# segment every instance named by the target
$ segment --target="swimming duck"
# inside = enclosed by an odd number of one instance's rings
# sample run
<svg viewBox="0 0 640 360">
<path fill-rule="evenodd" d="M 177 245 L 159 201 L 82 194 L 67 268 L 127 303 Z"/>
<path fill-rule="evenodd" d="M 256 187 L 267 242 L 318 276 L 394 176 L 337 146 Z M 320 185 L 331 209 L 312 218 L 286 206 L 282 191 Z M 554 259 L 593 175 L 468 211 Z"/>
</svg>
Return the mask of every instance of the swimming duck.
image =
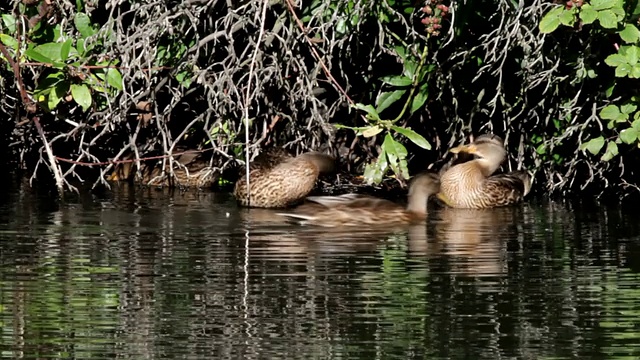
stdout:
<svg viewBox="0 0 640 360">
<path fill-rule="evenodd" d="M 439 182 L 437 175 L 430 173 L 423 173 L 418 175 L 411 181 L 408 194 L 408 205 L 404 207 L 391 201 L 370 196 L 354 194 L 346 194 L 338 196 L 328 196 L 308 197 L 307 200 L 316 204 L 306 204 L 302 206 L 295 213 L 279 213 L 291 220 L 302 225 L 313 225 L 327 227 L 354 226 L 385 226 L 418 223 L 426 220 L 427 212 L 427 201 L 430 196 L 438 192 Z"/>
<path fill-rule="evenodd" d="M 493 175 L 507 156 L 502 139 L 495 135 L 482 135 L 468 145 L 462 145 L 448 150 L 453 153 L 465 153 L 475 155 L 476 158 L 452 166 L 441 174 L 441 187 L 437 197 L 450 207 L 459 208 L 468 208 L 481 209 L 509 205 L 520 201 L 530 192 L 532 180 L 527 171 L 515 171 L 501 174 Z"/>
<path fill-rule="evenodd" d="M 243 174 L 236 183 L 233 194 L 241 206 L 245 206 L 265 208 L 276 208 L 289 206 L 303 199 L 314 187 L 319 174 L 333 172 L 335 159 L 328 155 L 317 152 L 309 152 L 293 157 L 284 150 L 278 148 L 260 154 L 249 166 L 250 170 L 250 200 L 247 196 L 249 192 L 246 185 L 246 178 Z"/>
</svg>

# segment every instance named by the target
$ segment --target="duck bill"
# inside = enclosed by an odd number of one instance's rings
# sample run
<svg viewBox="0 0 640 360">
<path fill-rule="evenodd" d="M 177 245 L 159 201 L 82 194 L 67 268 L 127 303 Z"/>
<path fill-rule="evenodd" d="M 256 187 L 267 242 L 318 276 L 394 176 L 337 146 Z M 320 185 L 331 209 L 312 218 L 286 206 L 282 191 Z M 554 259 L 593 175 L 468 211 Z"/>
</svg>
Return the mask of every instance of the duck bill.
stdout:
<svg viewBox="0 0 640 360">
<path fill-rule="evenodd" d="M 468 145 L 463 145 L 455 147 L 449 150 L 452 153 L 456 154 L 462 152 L 468 153 L 471 154 L 475 154 L 477 151 L 476 145 L 470 144 Z"/>
</svg>

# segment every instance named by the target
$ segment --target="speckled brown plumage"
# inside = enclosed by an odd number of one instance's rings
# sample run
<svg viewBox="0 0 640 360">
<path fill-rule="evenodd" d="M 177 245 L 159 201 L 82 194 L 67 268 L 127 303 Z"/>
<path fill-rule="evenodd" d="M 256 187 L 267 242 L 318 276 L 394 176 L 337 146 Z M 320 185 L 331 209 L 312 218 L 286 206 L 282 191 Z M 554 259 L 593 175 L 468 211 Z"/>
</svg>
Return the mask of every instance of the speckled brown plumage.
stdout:
<svg viewBox="0 0 640 360">
<path fill-rule="evenodd" d="M 185 153 L 173 157 L 173 163 L 166 159 L 165 162 L 165 169 L 164 174 L 161 166 L 163 162 L 159 160 L 145 161 L 141 162 L 139 172 L 137 171 L 136 162 L 132 161 L 136 157 L 132 152 L 121 159 L 128 162 L 117 163 L 114 167 L 113 171 L 107 178 L 108 181 L 131 181 L 137 184 L 152 186 L 162 186 L 188 188 L 210 188 L 219 177 L 219 173 L 209 166 L 209 162 L 202 158 L 201 154 L 197 152 Z M 173 165 L 172 170 L 169 164 Z"/>
<path fill-rule="evenodd" d="M 456 153 L 461 152 L 474 155 L 478 158 L 452 166 L 441 174 L 441 187 L 437 197 L 451 207 L 481 209 L 508 205 L 519 202 L 529 193 L 531 186 L 531 179 L 528 173 L 524 171 L 517 171 L 501 174 L 494 174 L 506 157 L 506 151 L 501 138 L 494 135 L 482 135 L 470 144 L 457 147 L 449 151 Z"/>
<path fill-rule="evenodd" d="M 439 184 L 437 175 L 429 173 L 424 173 L 415 177 L 411 183 L 408 195 L 408 205 L 404 207 L 391 201 L 374 197 L 354 194 L 347 194 L 339 196 L 330 196 L 310 197 L 306 200 L 322 205 L 321 207 L 316 206 L 308 209 L 303 204 L 296 212 L 279 214 L 303 225 L 312 225 L 328 227 L 357 226 L 365 226 L 369 227 L 407 224 L 425 221 L 427 214 L 427 201 L 430 196 L 438 192 Z"/>
<path fill-rule="evenodd" d="M 241 176 L 236 183 L 233 194 L 240 205 L 265 208 L 273 208 L 286 207 L 303 199 L 314 187 L 319 174 L 333 171 L 334 165 L 334 158 L 325 154 L 314 152 L 310 152 L 293 157 L 281 149 L 275 149 L 258 156 L 250 165 L 250 200 L 248 196 L 248 191 L 245 176 Z"/>
</svg>

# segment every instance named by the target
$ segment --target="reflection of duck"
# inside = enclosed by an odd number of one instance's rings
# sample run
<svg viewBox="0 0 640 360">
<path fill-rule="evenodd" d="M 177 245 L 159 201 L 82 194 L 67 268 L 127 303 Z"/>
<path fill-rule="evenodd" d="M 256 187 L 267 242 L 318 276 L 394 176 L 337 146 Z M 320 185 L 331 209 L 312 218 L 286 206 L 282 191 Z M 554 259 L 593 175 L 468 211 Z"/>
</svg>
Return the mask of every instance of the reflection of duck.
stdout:
<svg viewBox="0 0 640 360">
<path fill-rule="evenodd" d="M 434 228 L 433 237 L 441 252 L 450 257 L 450 266 L 458 271 L 475 276 L 487 275 L 491 276 L 501 274 L 505 272 L 507 250 L 506 246 L 509 239 L 517 236 L 515 225 L 524 221 L 521 207 L 505 207 L 494 209 L 463 209 L 445 208 L 437 213 L 433 222 Z"/>
<path fill-rule="evenodd" d="M 506 151 L 501 138 L 494 135 L 482 135 L 470 144 L 459 146 L 450 150 L 453 154 L 461 152 L 475 155 L 477 158 L 453 165 L 441 174 L 441 187 L 438 197 L 450 207 L 461 208 L 472 208 L 479 209 L 509 205 L 520 201 L 529 193 L 531 186 L 531 179 L 528 173 L 524 171 L 515 171 L 502 174 L 492 175 L 506 158 Z"/>
<path fill-rule="evenodd" d="M 335 159 L 328 155 L 316 152 L 310 152 L 293 157 L 281 149 L 275 149 L 258 156 L 250 165 L 250 192 L 247 188 L 246 177 L 241 176 L 236 183 L 233 194 L 242 206 L 269 208 L 285 207 L 303 199 L 314 187 L 319 174 L 333 171 Z"/>
<path fill-rule="evenodd" d="M 370 226 L 383 225 L 390 225 L 408 223 L 414 223 L 426 220 L 427 210 L 427 201 L 429 197 L 437 192 L 439 188 L 439 182 L 436 174 L 422 173 L 414 178 L 410 185 L 408 196 L 408 205 L 404 207 L 391 201 L 374 197 L 354 194 L 347 194 L 339 196 L 329 196 L 309 197 L 308 200 L 321 205 L 321 207 L 316 206 L 312 209 L 304 208 L 308 205 L 301 206 L 295 213 L 284 213 L 280 214 L 302 224 L 306 224 L 329 227 L 366 225 Z"/>
</svg>

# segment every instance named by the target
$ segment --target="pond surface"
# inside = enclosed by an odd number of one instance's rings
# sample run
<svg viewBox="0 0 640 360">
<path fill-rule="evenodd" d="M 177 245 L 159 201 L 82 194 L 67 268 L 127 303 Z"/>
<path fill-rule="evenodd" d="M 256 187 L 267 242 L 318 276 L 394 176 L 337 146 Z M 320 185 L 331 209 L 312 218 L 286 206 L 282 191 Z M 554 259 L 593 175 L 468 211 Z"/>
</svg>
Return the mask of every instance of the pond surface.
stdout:
<svg viewBox="0 0 640 360">
<path fill-rule="evenodd" d="M 3 358 L 151 359 L 156 358 L 214 359 L 434 359 L 457 358 L 482 359 L 570 359 L 604 358 L 637 359 L 640 355 L 640 296 L 639 211 L 626 213 L 616 208 L 595 208 L 532 200 L 520 206 L 483 211 L 459 211 L 434 208 L 426 225 L 382 232 L 359 228 L 340 231 L 292 226 L 281 221 L 273 211 L 239 209 L 228 194 L 173 192 L 124 188 L 102 196 L 88 195 L 60 202 L 24 190 L 6 191 L 0 198 L 0 353 Z"/>
</svg>

